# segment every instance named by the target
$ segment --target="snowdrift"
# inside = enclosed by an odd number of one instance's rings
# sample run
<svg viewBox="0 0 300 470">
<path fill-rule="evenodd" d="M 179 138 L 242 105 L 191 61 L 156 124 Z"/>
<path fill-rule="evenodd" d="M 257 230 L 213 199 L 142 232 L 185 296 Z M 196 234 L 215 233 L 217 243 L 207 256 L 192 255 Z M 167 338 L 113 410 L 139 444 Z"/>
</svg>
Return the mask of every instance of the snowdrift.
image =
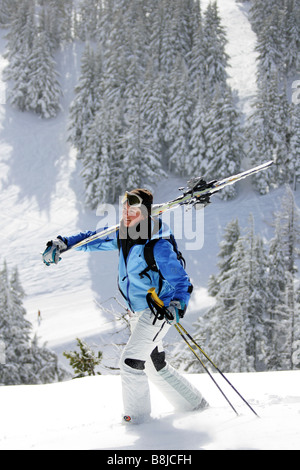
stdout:
<svg viewBox="0 0 300 470">
<path fill-rule="evenodd" d="M 197 374 L 187 376 L 192 383 L 199 388 L 210 403 L 210 408 L 202 412 L 179 413 L 174 411 L 171 406 L 156 388 L 152 387 L 153 421 L 141 425 L 121 424 L 122 412 L 121 385 L 120 376 L 105 376 L 89 377 L 56 384 L 45 385 L 0 387 L 0 450 L 101 450 L 112 451 L 104 454 L 114 456 L 114 451 L 165 450 L 183 451 L 190 450 L 300 450 L 300 371 L 252 373 L 244 374 L 227 374 L 228 378 L 261 417 L 257 418 L 235 393 L 230 391 L 224 380 L 218 375 L 213 375 L 236 407 L 239 414 L 237 418 L 207 374 Z"/>
</svg>

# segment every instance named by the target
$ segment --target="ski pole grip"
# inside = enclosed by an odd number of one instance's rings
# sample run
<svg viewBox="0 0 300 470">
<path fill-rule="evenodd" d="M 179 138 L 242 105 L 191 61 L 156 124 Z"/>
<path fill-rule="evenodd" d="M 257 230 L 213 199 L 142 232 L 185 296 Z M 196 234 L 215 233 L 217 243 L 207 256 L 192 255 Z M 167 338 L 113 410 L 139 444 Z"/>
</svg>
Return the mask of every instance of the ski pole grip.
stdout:
<svg viewBox="0 0 300 470">
<path fill-rule="evenodd" d="M 154 287 L 153 287 L 148 290 L 148 294 L 150 294 L 156 304 L 160 307 L 164 307 L 164 303 L 158 296 L 156 292 Z"/>
</svg>

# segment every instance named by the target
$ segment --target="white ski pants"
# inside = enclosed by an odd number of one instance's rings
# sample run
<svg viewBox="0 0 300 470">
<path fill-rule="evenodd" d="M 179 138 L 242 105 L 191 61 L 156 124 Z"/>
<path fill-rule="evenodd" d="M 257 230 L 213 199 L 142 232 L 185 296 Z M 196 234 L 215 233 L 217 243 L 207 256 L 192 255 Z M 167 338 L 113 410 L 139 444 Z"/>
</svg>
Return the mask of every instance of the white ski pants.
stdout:
<svg viewBox="0 0 300 470">
<path fill-rule="evenodd" d="M 131 314 L 130 322 L 131 330 L 131 336 L 123 352 L 120 363 L 124 409 L 124 415 L 128 415 L 134 420 L 138 421 L 148 417 L 151 411 L 150 392 L 149 387 L 148 378 L 157 386 L 175 408 L 181 410 L 191 410 L 199 408 L 203 397 L 199 391 L 186 379 L 165 361 L 165 355 L 162 344 L 162 340 L 170 328 L 169 324 L 163 320 L 157 320 L 153 326 L 153 315 L 149 308 L 145 310 Z"/>
</svg>

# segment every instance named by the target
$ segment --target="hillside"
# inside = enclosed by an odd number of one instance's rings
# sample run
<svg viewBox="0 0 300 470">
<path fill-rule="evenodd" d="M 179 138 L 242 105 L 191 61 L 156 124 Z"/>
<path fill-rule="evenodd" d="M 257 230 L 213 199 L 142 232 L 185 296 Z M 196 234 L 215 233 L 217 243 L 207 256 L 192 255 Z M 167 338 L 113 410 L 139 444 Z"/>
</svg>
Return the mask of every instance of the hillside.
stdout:
<svg viewBox="0 0 300 470">
<path fill-rule="evenodd" d="M 58 354 L 59 360 L 65 363 L 61 352 L 74 347 L 78 336 L 104 351 L 104 362 L 116 365 L 120 353 L 109 347 L 116 324 L 112 316 L 101 307 L 123 311 L 115 298 L 122 302 L 117 290 L 117 253 L 66 253 L 58 266 L 47 267 L 42 263 L 41 254 L 47 241 L 58 235 L 69 235 L 79 231 L 92 230 L 101 225 L 101 213 L 88 210 L 83 204 L 83 184 L 80 174 L 81 168 L 74 151 L 68 143 L 68 110 L 80 70 L 80 57 L 84 45 L 76 43 L 57 53 L 61 83 L 64 93 L 61 112 L 55 119 L 43 120 L 32 114 L 19 112 L 4 102 L 0 104 L 0 164 L 1 262 L 5 258 L 9 266 L 18 266 L 21 281 L 26 294 L 24 304 L 28 317 L 40 339 Z M 202 414 L 188 415 L 174 414 L 162 397 L 154 390 L 154 417 L 161 419 L 129 430 L 119 426 L 121 411 L 121 390 L 119 377 L 106 375 L 53 385 L 4 387 L 0 388 L 1 421 L 0 426 L 0 449 L 7 449 L 125 449 L 210 449 L 299 449 L 300 376 L 298 372 L 246 374 L 229 374 L 238 387 L 263 418 L 259 421 L 242 406 L 242 416 L 237 419 L 205 375 L 191 376 L 191 380 L 209 397 L 211 408 Z M 192 250 L 185 249 L 192 233 L 185 232 L 180 246 L 186 259 L 188 270 L 195 288 L 185 325 L 190 325 L 213 300 L 207 296 L 207 280 L 216 270 L 218 247 L 226 224 L 234 218 L 239 218 L 241 227 L 245 227 L 251 212 L 254 217 L 256 231 L 268 240 L 272 235 L 271 221 L 273 212 L 279 208 L 284 189 L 280 189 L 265 196 L 257 196 L 247 179 L 238 185 L 238 197 L 229 203 L 214 197 L 212 204 L 196 217 L 195 212 L 176 214 L 176 220 L 171 219 L 171 224 L 180 241 L 182 216 L 186 226 L 193 227 L 192 222 L 196 220 L 198 245 Z M 219 4 L 220 11 L 228 36 L 228 53 L 231 57 L 230 83 L 237 93 L 240 110 L 246 115 L 250 112 L 252 99 L 255 93 L 255 36 L 246 17 L 248 3 L 239 4 L 232 0 L 221 0 Z M 170 176 L 154 189 L 155 202 L 167 201 L 178 195 L 178 187 L 186 185 L 185 179 Z M 0 30 L 0 71 L 4 69 L 5 30 Z M 166 340 L 175 342 L 176 332 L 171 332 Z M 3 98 L 6 84 L 0 80 L 0 91 Z M 38 309 L 42 316 L 41 326 L 37 320 Z M 300 206 L 300 194 L 298 190 L 296 200 Z M 208 1 L 201 0 L 204 8 Z M 245 160 L 244 169 L 250 167 Z"/>
<path fill-rule="evenodd" d="M 42 341 L 47 341 L 49 346 L 60 351 L 78 336 L 85 338 L 114 329 L 112 317 L 99 310 L 99 304 L 104 303 L 105 307 L 120 310 L 119 305 L 111 298 L 117 296 L 119 300 L 116 284 L 117 264 L 117 253 L 108 253 L 88 255 L 74 252 L 66 253 L 60 265 L 48 268 L 42 264 L 40 255 L 47 241 L 59 234 L 68 235 L 83 230 L 93 229 L 101 225 L 101 214 L 86 209 L 83 204 L 83 185 L 75 153 L 67 141 L 68 131 L 68 110 L 80 70 L 80 61 L 83 45 L 77 43 L 58 53 L 57 58 L 63 92 L 62 112 L 55 119 L 43 120 L 30 113 L 22 113 L 5 104 L 1 104 L 0 125 L 0 207 L 3 223 L 1 231 L 3 236 L 2 253 L 10 266 L 18 266 L 22 283 L 27 296 L 24 302 L 29 318 Z M 176 214 L 176 222 L 171 224 L 179 239 L 185 235 L 181 245 L 188 263 L 188 269 L 195 286 L 190 311 L 196 314 L 212 301 L 206 297 L 206 285 L 208 277 L 216 270 L 216 256 L 224 227 L 233 217 L 238 217 L 242 227 L 246 225 L 249 214 L 254 214 L 256 230 L 267 237 L 271 234 L 268 224 L 273 210 L 279 207 L 282 190 L 260 198 L 252 190 L 248 180 L 239 184 L 239 197 L 231 202 L 222 202 L 215 196 L 212 206 L 206 209 L 197 226 L 199 243 L 195 245 L 193 250 L 185 250 L 186 243 L 196 234 L 182 232 L 181 219 L 184 215 L 185 227 L 191 227 L 193 213 Z M 238 94 L 240 108 L 247 116 L 255 90 L 255 36 L 246 17 L 247 3 L 239 4 L 232 0 L 227 0 L 220 3 L 220 11 L 228 36 L 228 53 L 231 57 L 230 82 Z M 185 185 L 185 180 L 171 176 L 155 188 L 155 203 L 168 200 L 178 195 L 178 187 Z M 5 49 L 5 30 L 1 30 L 0 51 L 2 57 Z M 42 324 L 38 329 L 37 320 L 38 309 L 42 315 Z M 0 64 L 1 71 L 7 62 L 2 58 Z M 2 81 L 1 88 L 4 94 L 6 83 Z"/>
</svg>

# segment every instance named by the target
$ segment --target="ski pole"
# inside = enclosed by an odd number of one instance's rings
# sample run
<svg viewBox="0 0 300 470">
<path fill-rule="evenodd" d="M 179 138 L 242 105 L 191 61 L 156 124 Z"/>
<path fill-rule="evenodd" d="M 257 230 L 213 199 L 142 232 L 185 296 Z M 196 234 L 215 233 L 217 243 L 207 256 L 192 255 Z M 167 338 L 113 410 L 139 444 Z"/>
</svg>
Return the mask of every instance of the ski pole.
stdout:
<svg viewBox="0 0 300 470">
<path fill-rule="evenodd" d="M 207 359 L 226 381 L 237 394 L 250 409 L 258 418 L 259 416 L 251 406 L 245 399 L 238 391 L 224 374 L 214 363 L 210 358 L 204 351 L 196 342 L 180 323 L 179 322 L 176 326 L 175 324 L 177 330 L 182 329 L 180 330 L 186 334 L 186 335 L 199 350 L 205 357 Z"/>
<path fill-rule="evenodd" d="M 194 350 L 180 329 L 177 324 L 174 324 L 175 328 L 191 350 L 195 356 L 199 361 L 204 369 L 207 373 L 218 389 L 230 406 L 237 416 L 239 416 L 238 412 L 236 410 L 228 398 L 218 384 L 210 372 L 201 359 L 198 355 Z"/>
<path fill-rule="evenodd" d="M 186 338 L 183 332 L 179 329 L 180 324 L 174 324 L 175 328 L 191 350 L 211 379 L 217 387 L 220 392 L 226 400 L 237 416 L 240 416 L 230 401 L 216 381 L 210 372 L 201 359 L 192 347 Z M 163 310 L 168 311 L 167 307 L 164 307 L 164 303 L 158 296 L 154 287 L 148 290 L 147 300 L 150 308 L 153 312 L 153 303 L 159 310 L 161 315 Z"/>
</svg>

